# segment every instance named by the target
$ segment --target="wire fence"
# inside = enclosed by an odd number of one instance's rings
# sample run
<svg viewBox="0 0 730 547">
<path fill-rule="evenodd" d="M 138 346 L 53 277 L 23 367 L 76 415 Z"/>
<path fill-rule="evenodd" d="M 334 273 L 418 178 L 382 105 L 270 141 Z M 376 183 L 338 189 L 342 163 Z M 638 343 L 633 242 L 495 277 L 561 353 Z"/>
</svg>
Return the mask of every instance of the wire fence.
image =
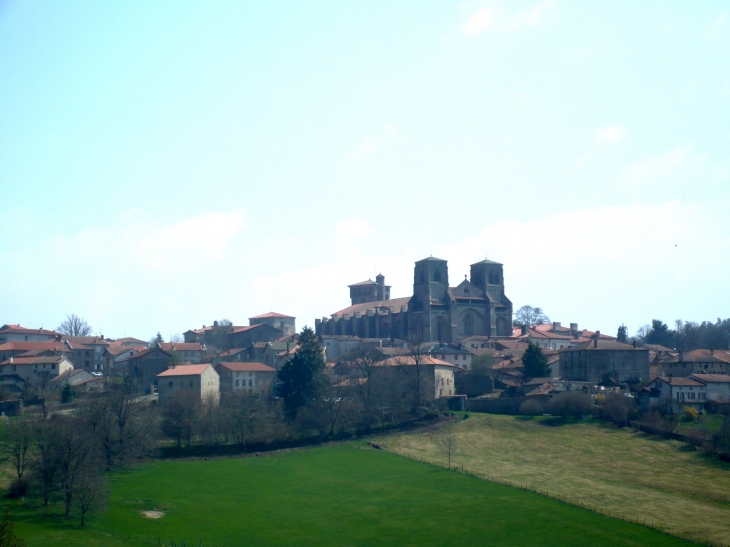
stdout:
<svg viewBox="0 0 730 547">
<path fill-rule="evenodd" d="M 418 462 L 471 476 L 475 478 L 531 492 L 563 503 L 580 507 L 603 516 L 647 527 L 665 534 L 698 544 L 710 547 L 730 547 L 730 543 L 718 542 L 685 531 L 673 530 L 659 522 L 652 521 L 638 516 L 627 515 L 623 512 L 611 511 L 579 499 L 557 493 L 525 483 L 511 481 L 483 473 L 474 472 L 464 468 L 463 464 L 451 464 L 430 460 L 426 458 L 414 455 L 381 445 L 382 449 L 399 456 Z"/>
</svg>

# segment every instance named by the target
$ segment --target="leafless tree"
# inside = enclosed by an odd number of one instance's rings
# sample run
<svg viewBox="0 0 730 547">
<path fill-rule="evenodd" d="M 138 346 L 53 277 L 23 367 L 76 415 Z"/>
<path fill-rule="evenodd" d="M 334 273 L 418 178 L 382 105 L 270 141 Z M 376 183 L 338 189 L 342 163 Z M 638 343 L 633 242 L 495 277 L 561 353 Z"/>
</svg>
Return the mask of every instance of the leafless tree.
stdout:
<svg viewBox="0 0 730 547">
<path fill-rule="evenodd" d="M 608 418 L 618 424 L 622 424 L 624 427 L 628 427 L 631 417 L 636 409 L 636 404 L 635 399 L 631 397 L 627 397 L 620 393 L 612 392 L 607 394 L 602 406 Z"/>
<path fill-rule="evenodd" d="M 24 419 L 20 419 L 9 423 L 6 427 L 5 442 L 2 446 L 3 459 L 11 464 L 14 468 L 18 483 L 22 483 L 25 474 L 31 462 L 31 450 L 33 439 L 32 432 L 32 428 L 29 420 Z"/>
<path fill-rule="evenodd" d="M 65 515 L 69 517 L 76 492 L 82 482 L 86 480 L 88 475 L 98 472 L 97 445 L 93 437 L 79 418 L 66 416 L 55 416 L 52 421 L 58 435 L 58 470 L 60 485 L 63 493 L 65 506 Z"/>
<path fill-rule="evenodd" d="M 194 392 L 186 390 L 178 390 L 172 394 L 168 400 L 163 404 L 161 409 L 163 433 L 169 438 L 175 440 L 177 448 L 181 448 L 184 440 L 187 447 L 190 445 L 194 433 L 198 428 L 201 411 L 201 402 Z"/>
<path fill-rule="evenodd" d="M 181 343 L 185 342 L 183 336 L 179 333 L 173 333 L 175 334 L 171 334 L 169 338 L 169 342 L 174 343 Z"/>
<path fill-rule="evenodd" d="M 544 324 L 550 322 L 549 318 L 540 307 L 533 307 L 529 305 L 524 305 L 515 314 L 515 318 L 514 320 L 515 324 L 527 326 Z"/>
<path fill-rule="evenodd" d="M 430 388 L 434 387 L 433 382 L 431 367 L 428 366 L 428 356 L 423 350 L 423 346 L 414 341 L 408 343 L 406 352 L 394 358 L 394 363 L 397 367 L 398 372 L 404 376 L 410 386 L 409 392 L 411 396 L 413 412 L 417 414 L 423 411 L 426 406 L 432 402 L 434 395 Z"/>
<path fill-rule="evenodd" d="M 224 351 L 230 349 L 229 335 L 233 332 L 233 325 L 231 321 L 227 319 L 222 319 L 216 322 L 218 323 L 212 328 L 210 336 L 211 345 L 215 347 L 220 351 Z"/>
<path fill-rule="evenodd" d="M 448 430 L 440 435 L 439 441 L 445 452 L 447 456 L 449 470 L 451 467 L 451 460 L 456 448 L 457 444 L 457 435 L 452 431 Z"/>
<path fill-rule="evenodd" d="M 86 336 L 92 333 L 92 327 L 82 318 L 74 314 L 70 314 L 57 328 L 57 332 L 67 336 Z"/>
<path fill-rule="evenodd" d="M 383 374 L 383 367 L 378 364 L 378 357 L 373 351 L 364 351 L 342 360 L 349 372 L 350 391 L 358 398 L 362 412 L 361 424 L 368 430 L 377 420 L 380 395 L 379 388 L 380 378 Z"/>
<path fill-rule="evenodd" d="M 84 525 L 87 514 L 95 510 L 101 510 L 105 505 L 108 498 L 108 489 L 102 476 L 98 473 L 92 471 L 83 473 L 79 479 L 76 486 L 75 499 L 80 515 L 80 524 Z"/>
<path fill-rule="evenodd" d="M 32 422 L 33 432 L 33 441 L 32 450 L 33 464 L 32 468 L 37 477 L 41 487 L 44 506 L 48 506 L 51 497 L 57 489 L 56 479 L 60 463 L 59 453 L 60 449 L 60 440 L 57 429 L 51 424 L 51 420 L 40 415 Z"/>
</svg>

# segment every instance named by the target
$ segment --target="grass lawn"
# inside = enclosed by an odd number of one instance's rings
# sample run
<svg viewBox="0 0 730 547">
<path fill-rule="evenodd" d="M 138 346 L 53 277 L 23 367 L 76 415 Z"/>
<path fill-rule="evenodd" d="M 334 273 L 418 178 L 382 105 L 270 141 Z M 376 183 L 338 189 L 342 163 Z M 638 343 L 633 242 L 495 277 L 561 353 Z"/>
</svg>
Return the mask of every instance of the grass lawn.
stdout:
<svg viewBox="0 0 730 547">
<path fill-rule="evenodd" d="M 606 511 L 661 524 L 679 533 L 688 532 L 694 537 L 708 538 L 717 543 L 730 543 L 730 465 L 709 458 L 677 441 L 669 441 L 599 423 L 578 423 L 555 426 L 546 425 L 549 421 L 509 416 L 470 414 L 470 418 L 446 427 L 457 434 L 457 444 L 452 461 L 468 470 L 489 475 L 514 484 L 527 484 L 575 500 L 582 505 L 602 507 Z M 387 448 L 445 463 L 446 455 L 437 433 L 405 434 L 383 438 Z"/>
<path fill-rule="evenodd" d="M 107 543 L 99 543 L 101 532 L 130 534 L 140 544 L 156 544 L 158 536 L 163 544 L 186 542 L 188 546 L 239 546 L 386 546 L 431 545 L 464 547 L 475 545 L 574 546 L 597 545 L 681 545 L 687 543 L 649 528 L 603 517 L 581 508 L 551 500 L 532 493 L 478 479 L 369 448 L 360 442 L 258 457 L 201 461 L 159 461 L 114 476 L 109 511 L 93 520 L 85 531 L 49 518 L 44 522 L 13 505 L 12 513 L 29 545 L 114 545 L 128 542 L 109 537 Z M 161 511 L 165 515 L 157 520 L 144 517 L 140 512 L 147 510 Z M 67 538 L 60 539 L 65 526 Z"/>
</svg>

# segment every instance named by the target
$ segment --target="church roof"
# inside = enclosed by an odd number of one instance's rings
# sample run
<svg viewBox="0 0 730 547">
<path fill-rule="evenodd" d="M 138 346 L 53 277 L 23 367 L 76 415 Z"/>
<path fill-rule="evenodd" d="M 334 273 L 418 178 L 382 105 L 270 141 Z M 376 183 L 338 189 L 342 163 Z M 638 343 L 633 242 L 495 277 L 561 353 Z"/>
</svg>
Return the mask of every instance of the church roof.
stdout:
<svg viewBox="0 0 730 547">
<path fill-rule="evenodd" d="M 380 301 L 356 304 L 332 314 L 332 318 L 341 318 L 344 314 L 348 314 L 351 318 L 355 312 L 359 312 L 364 315 L 370 309 L 383 308 L 388 309 L 392 306 L 396 308 L 396 312 L 400 312 L 401 305 L 407 308 L 411 297 L 400 298 Z"/>
<path fill-rule="evenodd" d="M 349 285 L 347 286 L 349 287 L 367 285 L 372 285 L 377 284 L 376 282 L 369 279 L 365 281 L 363 281 Z"/>
<path fill-rule="evenodd" d="M 417 263 L 429 261 L 448 262 L 446 260 L 440 259 L 432 256 L 420 260 L 415 263 Z"/>
</svg>

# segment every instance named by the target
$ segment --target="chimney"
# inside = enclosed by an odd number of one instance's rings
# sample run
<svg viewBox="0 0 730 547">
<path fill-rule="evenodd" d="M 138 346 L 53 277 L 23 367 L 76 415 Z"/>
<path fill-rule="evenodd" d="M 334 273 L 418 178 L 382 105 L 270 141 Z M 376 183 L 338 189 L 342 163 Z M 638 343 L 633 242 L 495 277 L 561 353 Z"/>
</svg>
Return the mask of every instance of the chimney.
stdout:
<svg viewBox="0 0 730 547">
<path fill-rule="evenodd" d="M 576 323 L 570 323 L 570 329 L 573 331 L 577 331 L 578 329 L 578 324 Z"/>
<path fill-rule="evenodd" d="M 598 345 L 598 333 L 596 333 L 596 334 L 593 341 L 593 345 L 594 349 L 597 349 Z"/>
<path fill-rule="evenodd" d="M 216 320 L 213 325 L 214 327 L 218 327 L 218 321 Z"/>
<path fill-rule="evenodd" d="M 553 322 L 552 325 L 552 330 L 555 331 L 561 328 L 561 323 L 559 322 Z"/>
<path fill-rule="evenodd" d="M 521 325 L 521 333 L 522 335 L 526 335 L 528 332 L 528 326 L 526 325 Z"/>
</svg>

